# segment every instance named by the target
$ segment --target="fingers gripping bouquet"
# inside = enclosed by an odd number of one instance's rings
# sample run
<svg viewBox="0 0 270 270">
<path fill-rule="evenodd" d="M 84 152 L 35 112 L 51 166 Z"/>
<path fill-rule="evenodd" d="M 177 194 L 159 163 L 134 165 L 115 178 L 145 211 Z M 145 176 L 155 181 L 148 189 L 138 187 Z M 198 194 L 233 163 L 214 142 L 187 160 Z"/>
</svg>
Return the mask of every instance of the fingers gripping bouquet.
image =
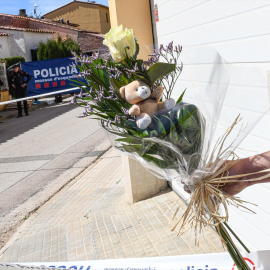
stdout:
<svg viewBox="0 0 270 270">
<path fill-rule="evenodd" d="M 188 226 L 194 230 L 198 244 L 204 226 L 210 225 L 215 228 L 223 243 L 227 248 L 239 269 L 249 269 L 231 237 L 233 235 L 245 247 L 228 225 L 228 204 L 245 208 L 243 200 L 225 193 L 223 189 L 224 185 L 233 181 L 228 175 L 227 171 L 237 160 L 234 151 L 251 129 L 252 125 L 242 126 L 239 114 L 228 122 L 225 128 L 218 129 L 219 116 L 223 113 L 222 107 L 228 87 L 229 76 L 219 58 L 218 65 L 211 65 L 210 79 L 206 78 L 195 78 L 194 86 L 197 90 L 197 96 L 199 107 L 183 102 L 184 91 L 176 101 L 171 97 L 175 85 L 182 71 L 182 64 L 177 64 L 182 50 L 182 46 L 173 46 L 172 42 L 166 47 L 161 46 L 146 62 L 137 58 L 139 47 L 131 29 L 124 30 L 122 26 L 112 29 L 104 37 L 104 43 L 110 50 L 110 56 L 97 54 L 91 57 L 75 56 L 75 60 L 86 83 L 78 80 L 74 82 L 83 89 L 80 94 L 74 96 L 72 103 L 86 108 L 82 116 L 92 116 L 100 121 L 105 130 L 115 135 L 114 144 L 116 148 L 141 162 L 146 168 L 161 178 L 173 181 L 181 181 L 191 192 L 191 199 L 186 211 L 173 229 L 178 228 L 180 233 L 184 232 Z M 207 76 L 201 70 L 195 71 L 192 75 Z M 232 161 L 224 163 L 230 156 Z M 84 96 L 82 91 L 87 92 Z"/>
</svg>

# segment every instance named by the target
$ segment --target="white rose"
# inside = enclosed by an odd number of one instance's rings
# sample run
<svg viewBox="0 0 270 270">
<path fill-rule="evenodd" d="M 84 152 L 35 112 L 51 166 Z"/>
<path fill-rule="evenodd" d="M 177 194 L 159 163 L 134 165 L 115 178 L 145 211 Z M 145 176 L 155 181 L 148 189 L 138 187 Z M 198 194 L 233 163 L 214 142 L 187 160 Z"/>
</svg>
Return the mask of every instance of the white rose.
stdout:
<svg viewBox="0 0 270 270">
<path fill-rule="evenodd" d="M 120 62 L 126 58 L 126 56 L 131 57 L 135 55 L 136 51 L 136 44 L 134 36 L 133 31 L 132 29 L 127 29 L 123 30 L 123 25 L 120 25 L 120 26 L 113 28 L 105 35 L 104 34 L 104 39 L 103 44 L 107 46 L 109 49 L 112 56 L 115 61 L 116 62 Z M 126 47 L 126 51 L 125 53 L 125 49 Z"/>
</svg>

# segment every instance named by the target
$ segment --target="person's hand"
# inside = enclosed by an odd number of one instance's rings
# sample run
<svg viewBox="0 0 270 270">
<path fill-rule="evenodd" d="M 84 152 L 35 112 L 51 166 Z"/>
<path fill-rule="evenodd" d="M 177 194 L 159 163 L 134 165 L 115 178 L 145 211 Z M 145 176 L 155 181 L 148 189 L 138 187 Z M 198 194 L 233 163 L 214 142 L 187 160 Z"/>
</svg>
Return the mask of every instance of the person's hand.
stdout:
<svg viewBox="0 0 270 270">
<path fill-rule="evenodd" d="M 12 86 L 13 88 L 17 88 L 16 87 L 13 83 Z"/>
<path fill-rule="evenodd" d="M 24 82 L 21 86 L 24 88 L 26 85 Z"/>
<path fill-rule="evenodd" d="M 235 176 L 242 174 L 248 174 L 253 173 L 252 175 L 248 175 L 243 177 L 237 177 L 233 180 L 239 180 L 239 182 L 225 184 L 224 191 L 231 195 L 234 195 L 240 192 L 247 187 L 256 184 L 262 183 L 266 183 L 270 182 L 270 177 L 268 172 L 260 172 L 264 170 L 270 168 L 270 151 L 267 152 L 263 153 L 244 159 L 241 159 L 237 162 L 227 171 L 230 176 L 236 175 Z M 256 180 L 256 178 L 264 176 L 266 177 L 260 180 Z M 251 180 L 249 181 L 243 181 L 245 180 Z"/>
<path fill-rule="evenodd" d="M 270 177 L 267 172 L 261 174 L 260 171 L 270 168 L 270 151 L 260 154 L 247 158 L 241 159 L 237 161 L 229 168 L 227 172 L 225 172 L 223 176 L 234 176 L 236 177 L 229 180 L 238 180 L 237 182 L 229 183 L 224 186 L 222 190 L 230 195 L 236 195 L 244 189 L 252 185 L 260 183 L 266 183 L 270 182 Z M 251 180 L 264 175 L 267 177 L 259 181 L 255 180 Z M 248 176 L 238 177 L 236 176 L 250 173 L 257 173 Z M 188 187 L 184 186 L 185 192 L 192 193 L 188 189 Z M 225 161 L 224 165 L 231 161 Z M 249 179 L 251 181 L 244 181 Z"/>
<path fill-rule="evenodd" d="M 239 180 L 239 182 L 235 182 L 226 184 L 225 185 L 222 190 L 229 194 L 230 195 L 235 195 L 240 192 L 244 189 L 249 186 L 249 182 L 244 181 L 240 181 L 246 179 L 245 177 L 240 178 L 238 177 L 229 180 Z M 223 176 L 229 176 L 245 174 L 247 173 L 246 166 L 247 168 L 248 159 L 241 159 L 237 161 L 227 170 L 229 171 L 225 172 L 224 172 Z M 184 185 L 184 189 L 187 193 L 191 193 L 187 185 Z M 226 165 L 227 163 L 231 161 L 225 161 L 223 165 L 222 166 Z M 220 177 L 223 175 L 220 175 L 216 177 Z"/>
<path fill-rule="evenodd" d="M 250 182 L 246 181 L 243 181 L 248 179 L 247 175 L 246 177 L 236 177 L 229 180 L 240 180 L 237 182 L 229 183 L 224 185 L 223 191 L 224 191 L 230 195 L 235 195 L 239 193 L 244 189 L 250 185 Z M 224 173 L 224 176 L 234 176 L 241 175 L 249 173 L 249 171 L 248 167 L 250 163 L 249 159 L 247 158 L 245 159 L 241 159 L 237 161 L 229 168 L 227 172 Z M 228 161 L 225 162 L 225 163 L 226 164 Z"/>
</svg>

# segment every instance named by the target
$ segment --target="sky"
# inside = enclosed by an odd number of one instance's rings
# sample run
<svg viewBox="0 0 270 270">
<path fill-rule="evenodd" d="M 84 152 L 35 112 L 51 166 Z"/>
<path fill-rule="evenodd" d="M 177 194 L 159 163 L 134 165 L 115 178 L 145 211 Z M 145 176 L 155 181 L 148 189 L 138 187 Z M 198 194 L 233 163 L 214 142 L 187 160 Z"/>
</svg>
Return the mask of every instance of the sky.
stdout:
<svg viewBox="0 0 270 270">
<path fill-rule="evenodd" d="M 0 13 L 10 14 L 17 15 L 19 14 L 19 9 L 26 9 L 26 12 L 28 16 L 33 15 L 34 11 L 34 4 L 36 4 L 40 7 L 37 7 L 37 14 L 41 14 L 42 15 L 55 9 L 61 6 L 73 1 L 74 0 L 0 0 Z M 94 2 L 108 6 L 108 0 L 97 0 Z M 86 2 L 88 1 L 86 0 L 82 0 Z"/>
</svg>

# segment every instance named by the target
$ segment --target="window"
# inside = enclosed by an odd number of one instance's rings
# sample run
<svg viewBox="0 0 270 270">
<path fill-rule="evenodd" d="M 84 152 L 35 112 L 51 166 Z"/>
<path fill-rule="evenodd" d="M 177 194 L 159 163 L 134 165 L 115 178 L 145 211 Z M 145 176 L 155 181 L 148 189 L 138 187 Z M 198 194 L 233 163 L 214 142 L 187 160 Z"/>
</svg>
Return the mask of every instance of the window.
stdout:
<svg viewBox="0 0 270 270">
<path fill-rule="evenodd" d="M 107 12 L 106 15 L 106 22 L 109 23 L 109 17 Z"/>
</svg>

